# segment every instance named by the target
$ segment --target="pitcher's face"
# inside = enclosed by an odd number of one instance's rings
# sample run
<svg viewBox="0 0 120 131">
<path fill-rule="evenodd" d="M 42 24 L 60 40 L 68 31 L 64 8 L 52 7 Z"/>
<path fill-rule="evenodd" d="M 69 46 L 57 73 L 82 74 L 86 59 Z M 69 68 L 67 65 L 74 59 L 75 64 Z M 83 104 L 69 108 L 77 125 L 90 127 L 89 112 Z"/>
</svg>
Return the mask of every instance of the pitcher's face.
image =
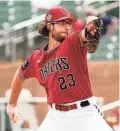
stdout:
<svg viewBox="0 0 120 131">
<path fill-rule="evenodd" d="M 60 42 L 64 41 L 67 37 L 70 30 L 72 24 L 70 20 L 71 19 L 66 19 L 61 21 L 55 22 L 53 22 L 53 25 L 51 26 L 53 26 L 51 30 L 50 31 L 52 34 L 53 39 L 55 39 L 55 40 Z"/>
</svg>

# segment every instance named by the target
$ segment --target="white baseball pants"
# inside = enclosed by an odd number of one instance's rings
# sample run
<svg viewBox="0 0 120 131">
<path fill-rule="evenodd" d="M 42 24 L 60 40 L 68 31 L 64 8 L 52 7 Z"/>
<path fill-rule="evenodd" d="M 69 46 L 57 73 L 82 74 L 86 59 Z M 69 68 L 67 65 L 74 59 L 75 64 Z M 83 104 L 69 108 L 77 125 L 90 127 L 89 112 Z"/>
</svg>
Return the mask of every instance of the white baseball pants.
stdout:
<svg viewBox="0 0 120 131">
<path fill-rule="evenodd" d="M 67 111 L 61 111 L 57 110 L 53 107 L 54 108 L 49 107 L 49 110 L 44 120 L 41 125 L 38 129 L 37 131 L 113 131 L 105 121 L 101 115 L 101 114 L 102 113 L 98 112 L 99 108 L 96 103 L 96 101 L 94 97 L 92 97 L 87 99 L 90 103 L 90 105 L 85 107 L 81 107 L 80 104 L 81 101 L 73 102 L 78 104 L 77 105 L 78 108 L 73 110 Z M 68 103 L 71 104 L 73 103 Z M 68 105 L 67 103 L 66 105 Z M 97 105 L 97 109 L 96 107 Z"/>
</svg>

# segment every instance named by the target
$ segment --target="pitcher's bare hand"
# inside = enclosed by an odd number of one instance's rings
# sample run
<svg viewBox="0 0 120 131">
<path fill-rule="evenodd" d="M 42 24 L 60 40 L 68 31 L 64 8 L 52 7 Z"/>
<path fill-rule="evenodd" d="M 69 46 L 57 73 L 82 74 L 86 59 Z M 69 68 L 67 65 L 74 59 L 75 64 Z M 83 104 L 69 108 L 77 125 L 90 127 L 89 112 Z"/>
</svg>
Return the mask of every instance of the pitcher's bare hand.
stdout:
<svg viewBox="0 0 120 131">
<path fill-rule="evenodd" d="M 21 116 L 19 112 L 18 113 L 18 108 L 15 106 L 8 104 L 7 109 L 7 113 L 10 119 L 13 123 L 17 123 L 20 119 L 21 121 Z"/>
</svg>

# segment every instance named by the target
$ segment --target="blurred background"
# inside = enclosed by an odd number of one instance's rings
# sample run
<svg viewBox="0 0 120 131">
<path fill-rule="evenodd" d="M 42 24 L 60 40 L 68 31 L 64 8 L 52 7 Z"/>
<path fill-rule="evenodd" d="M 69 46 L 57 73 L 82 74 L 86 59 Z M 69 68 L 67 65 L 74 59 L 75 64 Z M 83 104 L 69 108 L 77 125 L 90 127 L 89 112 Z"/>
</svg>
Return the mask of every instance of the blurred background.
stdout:
<svg viewBox="0 0 120 131">
<path fill-rule="evenodd" d="M 46 95 L 43 87 L 41 87 L 35 79 L 30 79 L 25 82 L 24 87 L 20 95 L 19 100 L 21 101 L 19 105 L 20 107 L 20 112 L 24 119 L 17 124 L 12 124 L 9 120 L 7 115 L 5 111 L 6 109 L 7 99 L 9 96 L 10 86 L 12 78 L 16 70 L 21 64 L 34 50 L 42 48 L 49 40 L 39 35 L 38 30 L 38 25 L 43 22 L 44 22 L 45 14 L 52 6 L 60 5 L 68 9 L 72 16 L 76 17 L 76 20 L 73 24 L 70 33 L 72 33 L 75 31 L 84 29 L 85 23 L 85 18 L 90 15 L 99 16 L 103 21 L 103 25 L 100 43 L 96 53 L 87 55 L 88 61 L 88 67 L 93 91 L 99 105 L 103 114 L 104 118 L 109 125 L 116 131 L 120 130 L 119 123 L 119 85 L 119 0 L 112 1 L 98 0 L 65 0 L 27 0 L 22 1 L 18 0 L 8 0 L 2 1 L 0 0 L 0 86 L 0 131 L 34 131 L 40 125 L 46 114 L 47 110 Z"/>
</svg>

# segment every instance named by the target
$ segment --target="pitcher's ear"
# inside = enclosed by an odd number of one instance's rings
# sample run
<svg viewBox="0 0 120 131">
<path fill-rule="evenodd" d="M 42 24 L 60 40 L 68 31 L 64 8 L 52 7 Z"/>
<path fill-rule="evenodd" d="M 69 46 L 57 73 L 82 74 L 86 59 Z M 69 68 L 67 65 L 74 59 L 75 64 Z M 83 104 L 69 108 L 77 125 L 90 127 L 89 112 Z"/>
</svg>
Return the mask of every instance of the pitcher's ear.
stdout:
<svg viewBox="0 0 120 131">
<path fill-rule="evenodd" d="M 47 28 L 50 32 L 53 28 L 53 24 L 47 24 Z"/>
</svg>

